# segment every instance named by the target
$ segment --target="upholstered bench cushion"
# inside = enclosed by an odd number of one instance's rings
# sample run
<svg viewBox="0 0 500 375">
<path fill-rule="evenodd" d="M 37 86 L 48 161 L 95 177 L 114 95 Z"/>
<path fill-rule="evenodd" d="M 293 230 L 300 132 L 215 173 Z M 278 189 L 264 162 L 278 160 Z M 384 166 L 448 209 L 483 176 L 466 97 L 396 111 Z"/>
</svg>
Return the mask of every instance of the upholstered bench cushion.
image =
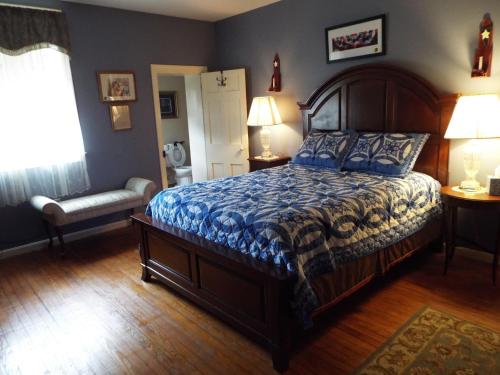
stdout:
<svg viewBox="0 0 500 375">
<path fill-rule="evenodd" d="M 58 202 L 43 196 L 34 196 L 31 200 L 32 206 L 41 212 L 44 218 L 52 224 L 58 226 L 93 218 L 112 213 L 143 206 L 148 203 L 155 188 L 154 182 L 148 180 L 135 177 L 129 179 L 124 189 L 105 192 Z"/>
<path fill-rule="evenodd" d="M 96 217 L 141 206 L 143 199 L 142 195 L 132 191 L 126 190 L 115 190 L 93 195 L 67 200 L 59 203 L 66 216 L 66 223 L 56 223 L 59 225 L 80 221 Z"/>
</svg>

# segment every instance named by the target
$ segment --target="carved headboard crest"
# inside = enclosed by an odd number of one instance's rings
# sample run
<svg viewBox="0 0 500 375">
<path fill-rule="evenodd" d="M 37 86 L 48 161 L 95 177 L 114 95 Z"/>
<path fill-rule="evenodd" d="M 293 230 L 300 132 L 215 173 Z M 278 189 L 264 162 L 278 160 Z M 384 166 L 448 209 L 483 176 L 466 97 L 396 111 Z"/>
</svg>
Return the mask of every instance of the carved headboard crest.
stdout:
<svg viewBox="0 0 500 375">
<path fill-rule="evenodd" d="M 444 184 L 448 182 L 448 167 L 449 141 L 444 139 L 444 134 L 448 125 L 458 95 L 441 95 L 426 81 L 415 74 L 395 66 L 370 64 L 356 67 L 343 71 L 326 82 L 314 92 L 306 102 L 298 104 L 303 116 L 303 133 L 305 137 L 312 128 L 337 130 L 342 129 L 351 129 L 361 132 L 375 132 L 430 133 L 431 135 L 417 161 L 414 170 L 428 174 Z"/>
</svg>

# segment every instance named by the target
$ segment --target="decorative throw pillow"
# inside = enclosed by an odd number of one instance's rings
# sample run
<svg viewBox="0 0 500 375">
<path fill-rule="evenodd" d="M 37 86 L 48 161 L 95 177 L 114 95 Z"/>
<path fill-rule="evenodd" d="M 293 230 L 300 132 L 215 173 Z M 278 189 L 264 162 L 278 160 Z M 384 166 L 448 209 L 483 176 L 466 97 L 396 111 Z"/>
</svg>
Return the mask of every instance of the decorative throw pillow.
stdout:
<svg viewBox="0 0 500 375">
<path fill-rule="evenodd" d="M 345 159 L 343 166 L 346 170 L 368 171 L 380 173 L 385 175 L 405 177 L 412 169 L 430 134 L 404 133 L 365 133 L 359 135 L 357 141 L 354 143 Z"/>
<path fill-rule="evenodd" d="M 293 163 L 309 165 L 322 166 L 337 169 L 341 167 L 344 158 L 352 142 L 356 137 L 355 133 L 347 131 L 328 131 L 313 129 L 307 136 L 298 152 L 293 159 Z"/>
</svg>

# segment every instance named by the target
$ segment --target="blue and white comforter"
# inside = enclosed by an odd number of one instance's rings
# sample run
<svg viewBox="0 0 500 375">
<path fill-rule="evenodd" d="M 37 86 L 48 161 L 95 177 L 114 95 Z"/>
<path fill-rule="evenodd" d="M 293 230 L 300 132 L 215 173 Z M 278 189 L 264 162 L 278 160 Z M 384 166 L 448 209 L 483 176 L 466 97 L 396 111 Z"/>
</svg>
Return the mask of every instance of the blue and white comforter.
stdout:
<svg viewBox="0 0 500 375">
<path fill-rule="evenodd" d="M 306 325 L 310 322 L 310 313 L 320 304 L 310 284 L 317 276 L 335 271 L 337 265 L 360 258 L 392 244 L 416 232 L 441 213 L 440 186 L 438 182 L 424 174 L 412 172 L 405 178 L 390 177 L 358 172 L 341 172 L 319 167 L 291 164 L 259 171 L 239 176 L 203 182 L 164 190 L 156 195 L 149 204 L 147 212 L 154 219 L 179 228 L 258 259 L 284 266 L 299 276 L 292 303 Z"/>
</svg>

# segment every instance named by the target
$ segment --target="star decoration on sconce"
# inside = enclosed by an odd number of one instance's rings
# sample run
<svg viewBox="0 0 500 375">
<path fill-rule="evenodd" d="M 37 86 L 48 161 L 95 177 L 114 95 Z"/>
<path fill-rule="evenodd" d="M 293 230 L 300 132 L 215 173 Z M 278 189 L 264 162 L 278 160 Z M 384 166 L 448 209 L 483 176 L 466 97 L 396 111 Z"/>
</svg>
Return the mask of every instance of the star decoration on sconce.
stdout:
<svg viewBox="0 0 500 375">
<path fill-rule="evenodd" d="M 480 23 L 477 36 L 478 40 L 478 44 L 474 56 L 473 68 L 471 73 L 471 77 L 489 77 L 491 74 L 491 70 L 493 55 L 493 23 L 491 19 L 490 14 L 486 13 Z"/>
</svg>

